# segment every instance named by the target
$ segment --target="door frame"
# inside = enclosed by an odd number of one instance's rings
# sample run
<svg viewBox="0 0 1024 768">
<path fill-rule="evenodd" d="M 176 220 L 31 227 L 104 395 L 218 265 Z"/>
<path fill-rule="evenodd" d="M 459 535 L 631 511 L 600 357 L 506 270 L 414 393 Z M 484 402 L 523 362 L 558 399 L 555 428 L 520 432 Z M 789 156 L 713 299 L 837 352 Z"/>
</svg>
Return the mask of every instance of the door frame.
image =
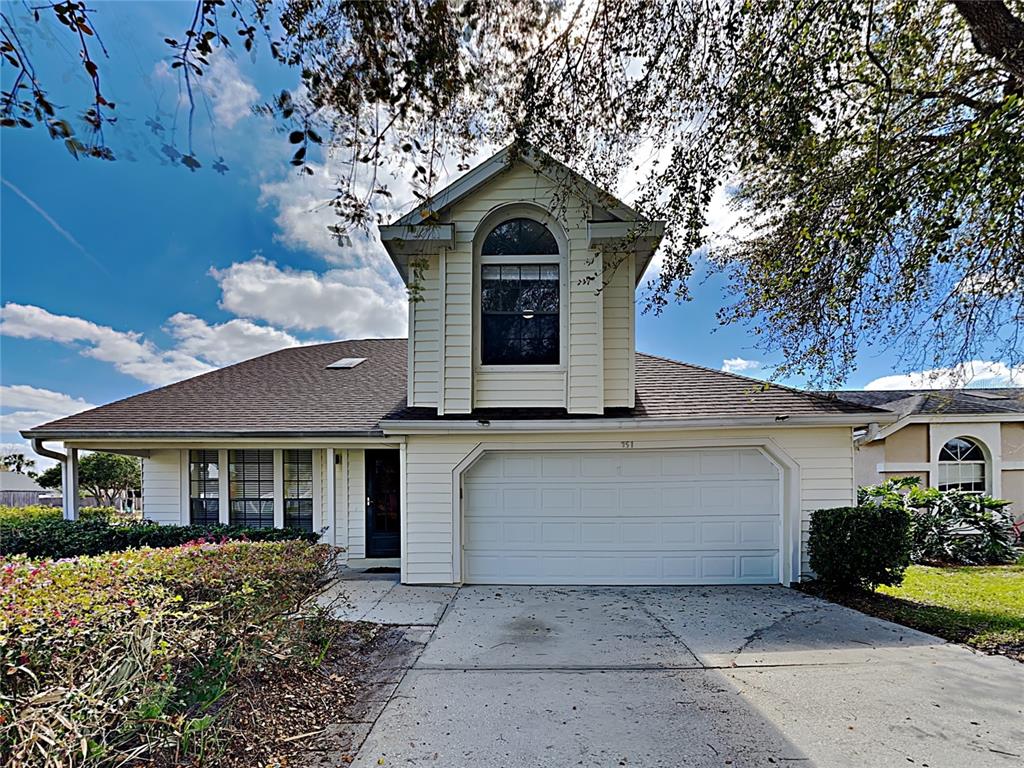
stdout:
<svg viewBox="0 0 1024 768">
<path fill-rule="evenodd" d="M 386 559 L 401 558 L 404 551 L 404 532 L 405 521 L 404 508 L 405 502 L 403 488 L 403 470 L 402 451 L 391 448 L 369 448 L 364 450 L 363 464 L 365 501 L 363 510 L 364 536 L 364 555 L 366 559 Z M 371 543 L 373 527 L 371 523 L 370 492 L 370 454 L 384 452 L 393 453 L 397 465 L 396 484 L 394 491 L 398 498 L 399 510 L 399 531 L 395 534 L 397 553 L 393 554 L 383 554 L 372 550 Z"/>
<path fill-rule="evenodd" d="M 755 448 L 760 450 L 779 471 L 780 493 L 779 583 L 786 585 L 799 580 L 801 565 L 800 539 L 800 465 L 769 437 L 748 438 L 710 438 L 687 440 L 629 440 L 573 442 L 481 442 L 452 469 L 452 557 L 453 583 L 463 584 L 464 564 L 463 530 L 464 522 L 464 496 L 463 481 L 465 473 L 487 452 L 534 451 L 579 451 L 680 450 L 710 448 Z"/>
</svg>

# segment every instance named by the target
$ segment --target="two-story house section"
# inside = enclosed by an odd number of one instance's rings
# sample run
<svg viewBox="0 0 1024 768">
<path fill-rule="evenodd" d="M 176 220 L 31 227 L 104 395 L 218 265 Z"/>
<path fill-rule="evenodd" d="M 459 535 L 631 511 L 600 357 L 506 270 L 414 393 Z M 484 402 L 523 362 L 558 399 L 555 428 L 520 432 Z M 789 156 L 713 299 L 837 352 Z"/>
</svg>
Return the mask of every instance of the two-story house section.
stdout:
<svg viewBox="0 0 1024 768">
<path fill-rule="evenodd" d="M 410 289 L 409 338 L 344 341 L 286 349 L 28 430 L 38 450 L 60 457 L 65 466 L 65 515 L 74 517 L 77 453 L 88 448 L 142 454 L 144 516 L 168 524 L 208 522 L 300 527 L 321 532 L 323 541 L 343 547 L 350 567 L 395 566 L 405 583 L 626 584 L 728 584 L 791 583 L 807 571 L 805 539 L 812 511 L 854 502 L 853 427 L 887 423 L 895 417 L 885 411 L 635 352 L 635 293 L 663 235 L 663 223 L 645 220 L 628 206 L 545 155 L 502 151 L 390 225 L 380 227 L 381 241 Z M 65 441 L 63 454 L 45 447 L 49 440 Z"/>
</svg>

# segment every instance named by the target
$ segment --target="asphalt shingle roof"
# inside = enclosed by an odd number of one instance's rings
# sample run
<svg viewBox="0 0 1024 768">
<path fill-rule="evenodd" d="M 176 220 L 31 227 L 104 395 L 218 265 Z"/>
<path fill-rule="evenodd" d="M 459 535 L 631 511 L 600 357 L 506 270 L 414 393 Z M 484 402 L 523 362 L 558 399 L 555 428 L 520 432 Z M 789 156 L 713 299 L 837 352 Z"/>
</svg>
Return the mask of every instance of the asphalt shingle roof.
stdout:
<svg viewBox="0 0 1024 768">
<path fill-rule="evenodd" d="M 434 408 L 406 408 L 407 341 L 403 338 L 338 342 L 288 348 L 36 427 L 23 433 L 27 437 L 203 435 L 224 436 L 381 434 L 380 420 L 549 419 L 581 418 L 562 409 L 481 409 L 471 414 L 438 417 Z M 607 409 L 606 413 L 582 418 L 684 419 L 706 417 L 763 417 L 806 416 L 882 412 L 865 405 L 756 381 L 748 378 L 637 352 L 636 408 Z M 328 369 L 329 364 L 345 357 L 367 358 L 354 368 Z"/>
<path fill-rule="evenodd" d="M 971 388 L 967 389 L 902 390 L 844 391 L 823 394 L 833 394 L 837 397 L 855 404 L 885 409 L 904 416 L 917 414 L 934 415 L 973 415 L 1015 413 L 1024 413 L 1024 388 Z"/>
<path fill-rule="evenodd" d="M 25 436 L 40 436 L 33 433 L 69 432 L 87 436 L 92 433 L 196 434 L 327 434 L 375 432 L 382 416 L 404 404 L 406 393 L 407 344 L 403 338 L 338 342 L 288 348 L 42 425 L 26 432 Z M 366 361 L 349 369 L 329 369 L 325 366 L 345 357 L 364 357 Z"/>
</svg>

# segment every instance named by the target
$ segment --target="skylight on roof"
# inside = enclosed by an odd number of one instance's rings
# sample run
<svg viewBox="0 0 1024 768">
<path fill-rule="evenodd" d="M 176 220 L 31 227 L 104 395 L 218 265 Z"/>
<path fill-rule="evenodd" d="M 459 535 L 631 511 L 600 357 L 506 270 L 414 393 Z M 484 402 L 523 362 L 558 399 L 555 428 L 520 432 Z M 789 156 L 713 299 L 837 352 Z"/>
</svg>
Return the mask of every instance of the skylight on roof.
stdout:
<svg viewBox="0 0 1024 768">
<path fill-rule="evenodd" d="M 353 368 L 365 361 L 367 358 L 343 358 L 325 366 L 329 369 L 346 369 Z"/>
</svg>

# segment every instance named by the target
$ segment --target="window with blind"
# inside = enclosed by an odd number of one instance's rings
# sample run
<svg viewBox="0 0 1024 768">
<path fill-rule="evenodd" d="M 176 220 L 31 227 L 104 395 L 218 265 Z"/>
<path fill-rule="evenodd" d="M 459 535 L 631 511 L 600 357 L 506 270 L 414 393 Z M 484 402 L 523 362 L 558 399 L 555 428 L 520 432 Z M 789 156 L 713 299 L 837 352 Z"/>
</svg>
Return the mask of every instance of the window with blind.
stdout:
<svg viewBox="0 0 1024 768">
<path fill-rule="evenodd" d="M 243 449 L 229 451 L 229 524 L 259 528 L 272 528 L 274 524 L 274 450 Z"/>
<path fill-rule="evenodd" d="M 283 450 L 284 513 L 284 527 L 297 528 L 307 531 L 313 531 L 313 467 L 312 450 Z"/>
<path fill-rule="evenodd" d="M 560 288 L 559 247 L 550 230 L 541 223 L 528 218 L 515 218 L 498 224 L 488 235 L 481 246 L 480 299 L 480 329 L 481 363 L 485 365 L 558 365 L 560 360 Z"/>
<path fill-rule="evenodd" d="M 219 523 L 219 467 L 217 450 L 190 450 L 189 455 L 189 483 L 190 489 L 189 518 L 191 525 L 215 525 Z"/>
</svg>

